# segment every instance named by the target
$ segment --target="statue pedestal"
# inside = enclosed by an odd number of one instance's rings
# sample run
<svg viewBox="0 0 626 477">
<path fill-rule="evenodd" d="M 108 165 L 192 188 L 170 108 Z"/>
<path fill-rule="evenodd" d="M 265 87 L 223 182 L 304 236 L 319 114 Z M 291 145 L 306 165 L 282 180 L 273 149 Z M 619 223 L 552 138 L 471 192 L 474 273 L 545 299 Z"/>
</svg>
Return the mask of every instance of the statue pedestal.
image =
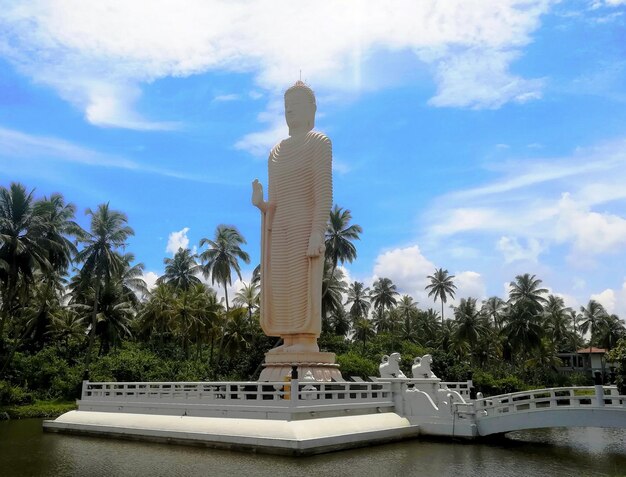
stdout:
<svg viewBox="0 0 626 477">
<path fill-rule="evenodd" d="M 286 376 L 291 376 L 292 366 L 297 366 L 299 379 L 303 379 L 308 370 L 311 372 L 316 381 L 327 382 L 334 380 L 339 382 L 344 380 L 339 370 L 339 366 L 335 361 L 335 354 L 327 352 L 268 352 L 265 356 L 264 368 L 260 374 L 259 381 L 283 381 Z"/>
</svg>

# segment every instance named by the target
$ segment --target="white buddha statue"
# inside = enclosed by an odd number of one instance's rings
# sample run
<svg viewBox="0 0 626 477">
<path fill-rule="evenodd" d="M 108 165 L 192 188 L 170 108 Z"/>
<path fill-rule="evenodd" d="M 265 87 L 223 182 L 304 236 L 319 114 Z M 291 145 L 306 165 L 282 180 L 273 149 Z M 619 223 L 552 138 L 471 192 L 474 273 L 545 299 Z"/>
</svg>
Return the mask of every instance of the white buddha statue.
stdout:
<svg viewBox="0 0 626 477">
<path fill-rule="evenodd" d="M 317 340 L 321 331 L 321 302 L 326 228 L 332 201 L 332 161 L 331 142 L 324 134 L 313 131 L 316 108 L 315 96 L 312 90 L 299 80 L 285 92 L 285 115 L 289 130 L 289 138 L 283 140 L 273 148 L 269 156 L 268 165 L 269 190 L 267 202 L 263 197 L 263 188 L 257 179 L 253 183 L 252 203 L 262 211 L 261 303 L 260 312 L 262 329 L 269 336 L 280 336 L 284 342 L 282 346 L 274 349 L 269 353 L 306 353 L 319 351 Z"/>
</svg>

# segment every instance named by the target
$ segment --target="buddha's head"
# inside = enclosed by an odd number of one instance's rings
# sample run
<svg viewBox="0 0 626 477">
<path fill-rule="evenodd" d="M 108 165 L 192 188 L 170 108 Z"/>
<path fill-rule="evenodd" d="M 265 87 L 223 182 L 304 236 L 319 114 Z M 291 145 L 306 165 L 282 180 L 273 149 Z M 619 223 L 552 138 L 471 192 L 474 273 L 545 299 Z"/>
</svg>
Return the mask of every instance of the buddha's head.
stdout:
<svg viewBox="0 0 626 477">
<path fill-rule="evenodd" d="M 292 136 L 308 132 L 312 130 L 314 126 L 316 107 L 315 97 L 313 91 L 303 81 L 298 81 L 286 91 L 284 96 L 285 104 L 285 116 L 287 124 L 289 128 L 289 135 Z"/>
</svg>

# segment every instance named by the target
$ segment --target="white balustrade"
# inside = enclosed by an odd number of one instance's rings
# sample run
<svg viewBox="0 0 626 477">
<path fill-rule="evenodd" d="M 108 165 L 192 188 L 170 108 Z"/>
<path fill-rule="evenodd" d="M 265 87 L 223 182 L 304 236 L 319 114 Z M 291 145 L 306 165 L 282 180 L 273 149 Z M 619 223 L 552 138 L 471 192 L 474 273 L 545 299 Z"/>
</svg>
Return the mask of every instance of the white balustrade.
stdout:
<svg viewBox="0 0 626 477">
<path fill-rule="evenodd" d="M 441 382 L 440 384 L 442 388 L 446 388 L 452 391 L 458 392 L 466 401 L 470 401 L 470 392 L 473 385 L 472 380 L 461 382 Z"/>
<path fill-rule="evenodd" d="M 266 408 L 309 408 L 313 405 L 328 408 L 347 409 L 363 406 L 393 406 L 393 401 L 390 382 L 363 382 L 359 383 L 345 382 L 314 382 L 294 380 L 289 382 L 169 382 L 83 382 L 82 399 L 86 404 L 93 403 L 186 403 L 220 407 L 240 406 Z"/>
<path fill-rule="evenodd" d="M 626 408 L 626 396 L 620 396 L 614 386 L 604 386 L 604 394 L 603 403 L 598 402 L 594 386 L 588 387 L 574 387 L 552 388 L 505 394 L 486 398 L 479 399 L 474 402 L 478 417 L 495 416 L 510 413 L 530 412 L 545 409 L 583 408 L 600 407 L 602 403 L 604 407 L 621 408 Z"/>
</svg>

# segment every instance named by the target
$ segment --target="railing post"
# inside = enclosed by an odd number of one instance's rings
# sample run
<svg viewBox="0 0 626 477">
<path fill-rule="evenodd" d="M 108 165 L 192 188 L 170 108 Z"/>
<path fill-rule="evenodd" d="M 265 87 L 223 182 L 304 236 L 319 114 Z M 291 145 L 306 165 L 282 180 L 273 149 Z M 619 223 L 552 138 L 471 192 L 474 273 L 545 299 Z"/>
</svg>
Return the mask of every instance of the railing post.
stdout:
<svg viewBox="0 0 626 477">
<path fill-rule="evenodd" d="M 85 380 L 82 382 L 81 399 L 85 399 L 87 390 L 89 384 L 89 380 Z"/>
<path fill-rule="evenodd" d="M 293 379 L 292 377 L 291 381 L 290 398 L 290 407 L 293 408 L 297 407 L 298 396 L 299 392 L 298 385 L 298 379 Z"/>
<path fill-rule="evenodd" d="M 597 384 L 596 386 L 595 384 L 596 403 L 596 407 L 604 407 L 605 404 L 604 399 L 604 389 L 602 384 Z"/>
</svg>

